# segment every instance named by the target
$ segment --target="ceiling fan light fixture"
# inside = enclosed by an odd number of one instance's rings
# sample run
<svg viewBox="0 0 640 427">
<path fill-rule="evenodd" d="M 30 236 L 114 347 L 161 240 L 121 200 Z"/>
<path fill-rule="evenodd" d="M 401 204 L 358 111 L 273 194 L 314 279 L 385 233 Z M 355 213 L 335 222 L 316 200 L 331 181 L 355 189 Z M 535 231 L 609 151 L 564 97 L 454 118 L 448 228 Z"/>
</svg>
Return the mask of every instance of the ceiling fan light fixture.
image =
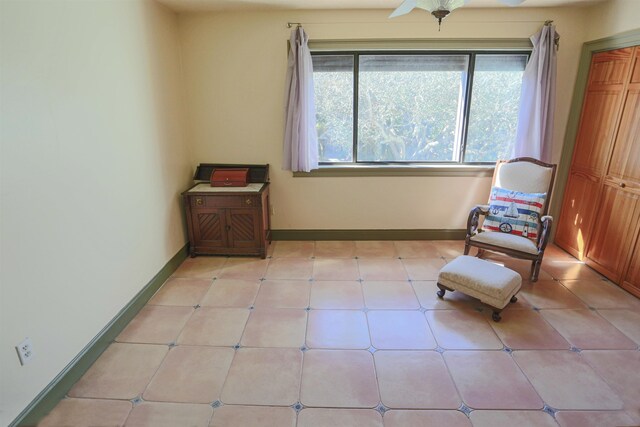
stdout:
<svg viewBox="0 0 640 427">
<path fill-rule="evenodd" d="M 441 24 L 443 19 L 449 15 L 452 11 L 465 5 L 468 0 L 418 0 L 418 5 L 423 4 L 425 9 L 429 11 L 438 21 L 438 31 L 442 30 L 441 29 Z"/>
<path fill-rule="evenodd" d="M 427 10 L 431 12 L 438 10 L 445 10 L 450 12 L 465 5 L 469 0 L 418 0 L 418 7 L 422 7 Z"/>
<path fill-rule="evenodd" d="M 449 12 L 451 11 L 444 9 L 437 9 L 431 12 L 431 13 L 438 21 L 438 31 L 440 31 L 441 25 L 442 20 L 451 13 Z"/>
<path fill-rule="evenodd" d="M 404 0 L 399 7 L 395 9 L 389 17 L 392 18 L 410 13 L 415 8 L 419 8 L 430 12 L 438 21 L 440 31 L 441 21 L 454 10 L 467 4 L 470 0 Z M 526 0 L 497 0 L 502 3 L 511 6 L 516 6 L 524 2 Z"/>
</svg>

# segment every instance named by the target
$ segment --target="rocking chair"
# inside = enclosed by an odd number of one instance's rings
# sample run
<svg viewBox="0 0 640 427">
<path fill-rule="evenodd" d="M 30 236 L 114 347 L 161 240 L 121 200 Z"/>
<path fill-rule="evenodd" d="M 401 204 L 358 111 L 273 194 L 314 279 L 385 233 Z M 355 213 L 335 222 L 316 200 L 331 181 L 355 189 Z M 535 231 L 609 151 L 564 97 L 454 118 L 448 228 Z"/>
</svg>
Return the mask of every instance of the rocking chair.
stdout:
<svg viewBox="0 0 640 427">
<path fill-rule="evenodd" d="M 536 234 L 529 233 L 529 223 L 525 223 L 522 231 L 514 233 L 512 225 L 519 222 L 506 220 L 498 227 L 486 227 L 483 220 L 483 228 L 479 228 L 479 220 L 481 215 L 486 217 L 495 214 L 497 218 L 512 217 L 511 212 L 516 208 L 514 204 L 499 206 L 491 205 L 492 197 L 489 204 L 475 206 L 470 212 L 467 223 L 467 231 L 464 254 L 468 254 L 472 246 L 478 248 L 480 256 L 483 250 L 488 250 L 503 253 L 512 257 L 532 261 L 530 280 L 536 283 L 553 222 L 553 218 L 547 214 L 557 166 L 553 164 L 548 164 L 532 158 L 524 157 L 507 161 L 499 160 L 496 165 L 491 188 L 498 187 L 497 191 L 505 190 L 526 196 L 530 193 L 537 194 L 544 193 L 544 200 L 541 204 L 540 214 L 534 213 L 527 219 L 531 221 L 531 229 L 536 230 Z M 490 205 L 495 212 L 490 213 Z"/>
</svg>

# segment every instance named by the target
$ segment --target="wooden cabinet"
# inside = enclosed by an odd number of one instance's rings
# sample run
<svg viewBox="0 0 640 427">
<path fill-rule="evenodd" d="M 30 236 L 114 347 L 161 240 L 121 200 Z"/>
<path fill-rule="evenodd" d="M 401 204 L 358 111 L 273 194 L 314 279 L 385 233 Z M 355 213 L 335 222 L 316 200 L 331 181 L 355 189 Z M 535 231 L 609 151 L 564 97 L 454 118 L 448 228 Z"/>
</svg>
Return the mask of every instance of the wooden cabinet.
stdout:
<svg viewBox="0 0 640 427">
<path fill-rule="evenodd" d="M 640 47 L 632 47 L 593 54 L 592 61 L 571 168 L 560 215 L 555 242 L 562 247 L 607 277 L 640 297 L 638 232 L 640 219 Z"/>
<path fill-rule="evenodd" d="M 191 256 L 204 254 L 223 255 L 255 255 L 265 259 L 267 246 L 270 242 L 269 185 L 265 178 L 256 178 L 266 182 L 250 182 L 247 187 L 211 187 L 208 182 L 198 183 L 183 193 L 183 197 L 187 220 Z M 211 171 L 200 171 L 201 165 L 196 173 L 196 179 L 209 175 Z M 238 167 L 241 165 L 207 165 L 212 166 Z"/>
</svg>

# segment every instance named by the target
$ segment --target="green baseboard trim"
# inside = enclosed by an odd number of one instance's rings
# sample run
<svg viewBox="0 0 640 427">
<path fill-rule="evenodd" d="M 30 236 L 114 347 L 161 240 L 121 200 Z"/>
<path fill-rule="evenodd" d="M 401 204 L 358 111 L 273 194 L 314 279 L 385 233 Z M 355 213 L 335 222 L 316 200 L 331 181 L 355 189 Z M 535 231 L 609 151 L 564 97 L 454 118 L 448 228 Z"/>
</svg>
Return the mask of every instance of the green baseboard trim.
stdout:
<svg viewBox="0 0 640 427">
<path fill-rule="evenodd" d="M 343 230 L 272 230 L 272 240 L 279 240 L 463 240 L 466 236 L 466 230 L 462 229 L 392 229 L 388 230 L 380 229 L 369 230 L 357 229 L 345 229 Z"/>
<path fill-rule="evenodd" d="M 17 427 L 34 426 L 57 405 L 59 401 L 63 399 L 71 387 L 75 384 L 147 302 L 186 258 L 188 254 L 187 245 L 184 245 L 164 266 L 137 294 L 84 348 L 36 397 L 18 416 L 8 427 Z"/>
</svg>

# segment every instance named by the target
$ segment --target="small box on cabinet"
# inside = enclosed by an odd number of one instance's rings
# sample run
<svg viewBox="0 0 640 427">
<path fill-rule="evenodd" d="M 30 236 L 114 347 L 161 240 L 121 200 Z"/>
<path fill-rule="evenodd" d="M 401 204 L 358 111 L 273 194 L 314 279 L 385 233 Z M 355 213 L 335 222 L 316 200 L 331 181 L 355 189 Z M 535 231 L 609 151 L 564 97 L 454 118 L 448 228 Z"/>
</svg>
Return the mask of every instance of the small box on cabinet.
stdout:
<svg viewBox="0 0 640 427">
<path fill-rule="evenodd" d="M 228 168 L 226 169 L 214 169 L 211 174 L 210 181 L 212 187 L 247 187 L 247 182 L 249 170 L 248 168 Z"/>
</svg>

